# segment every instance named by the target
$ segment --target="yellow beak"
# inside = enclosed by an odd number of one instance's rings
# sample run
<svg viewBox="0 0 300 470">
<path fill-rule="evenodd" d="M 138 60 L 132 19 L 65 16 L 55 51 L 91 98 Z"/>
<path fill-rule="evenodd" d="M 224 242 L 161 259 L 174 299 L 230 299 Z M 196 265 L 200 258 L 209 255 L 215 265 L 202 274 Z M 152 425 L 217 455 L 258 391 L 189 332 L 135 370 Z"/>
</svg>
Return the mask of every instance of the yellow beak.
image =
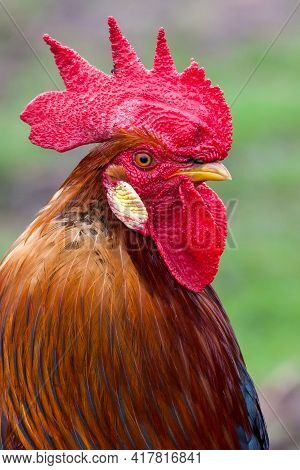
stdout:
<svg viewBox="0 0 300 470">
<path fill-rule="evenodd" d="M 220 181 L 231 180 L 232 178 L 229 172 L 226 167 L 222 164 L 218 162 L 210 162 L 212 163 L 195 164 L 191 167 L 182 169 L 176 172 L 176 175 L 182 174 L 188 176 L 193 182 L 210 181 Z"/>
</svg>

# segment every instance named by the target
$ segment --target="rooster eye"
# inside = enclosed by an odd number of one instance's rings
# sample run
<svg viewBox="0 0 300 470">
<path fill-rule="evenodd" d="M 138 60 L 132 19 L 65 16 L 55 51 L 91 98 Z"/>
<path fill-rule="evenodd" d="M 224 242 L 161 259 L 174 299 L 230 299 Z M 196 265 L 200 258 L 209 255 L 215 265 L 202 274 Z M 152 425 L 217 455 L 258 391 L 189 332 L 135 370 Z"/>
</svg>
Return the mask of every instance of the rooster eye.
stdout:
<svg viewBox="0 0 300 470">
<path fill-rule="evenodd" d="M 154 160 L 152 156 L 150 154 L 143 152 L 139 153 L 136 153 L 134 156 L 134 161 L 136 165 L 142 168 L 144 168 L 148 167 L 152 164 Z"/>
</svg>

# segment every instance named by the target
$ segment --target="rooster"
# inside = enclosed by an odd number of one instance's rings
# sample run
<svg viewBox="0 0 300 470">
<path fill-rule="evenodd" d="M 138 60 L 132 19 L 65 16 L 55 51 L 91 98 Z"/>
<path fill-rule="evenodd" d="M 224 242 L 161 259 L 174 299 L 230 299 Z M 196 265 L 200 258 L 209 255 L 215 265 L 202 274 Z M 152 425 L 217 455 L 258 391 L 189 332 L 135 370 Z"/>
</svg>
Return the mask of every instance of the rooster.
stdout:
<svg viewBox="0 0 300 470">
<path fill-rule="evenodd" d="M 268 449 L 268 438 L 256 391 L 247 370 L 228 318 L 211 284 L 217 272 L 226 237 L 226 215 L 223 202 L 204 182 L 231 180 L 229 172 L 221 162 L 228 154 L 232 140 L 232 122 L 229 108 L 219 87 L 213 86 L 195 60 L 181 73 L 177 73 L 163 30 L 159 30 L 153 68 L 146 69 L 112 17 L 108 19 L 114 67 L 109 76 L 91 65 L 76 52 L 47 35 L 43 37 L 51 49 L 66 89 L 42 93 L 26 107 L 20 118 L 31 126 L 30 139 L 34 144 L 62 152 L 86 144 L 96 144 L 12 247 L 2 262 L 0 272 L 0 391 L 1 446 L 5 449 Z"/>
</svg>

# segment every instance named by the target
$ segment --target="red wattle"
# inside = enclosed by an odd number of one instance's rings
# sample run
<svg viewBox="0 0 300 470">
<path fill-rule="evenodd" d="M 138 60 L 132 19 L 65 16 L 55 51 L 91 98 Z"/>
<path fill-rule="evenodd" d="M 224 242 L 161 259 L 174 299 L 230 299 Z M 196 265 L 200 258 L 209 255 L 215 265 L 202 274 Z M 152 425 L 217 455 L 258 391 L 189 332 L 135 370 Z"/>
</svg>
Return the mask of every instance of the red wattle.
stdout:
<svg viewBox="0 0 300 470">
<path fill-rule="evenodd" d="M 163 200 L 153 204 L 151 208 L 151 215 L 149 222 L 151 234 L 164 261 L 172 274 L 180 284 L 193 291 L 198 292 L 211 283 L 217 272 L 220 258 L 224 250 L 226 238 L 226 211 L 221 199 L 207 186 L 202 184 L 196 189 L 192 182 L 183 177 L 179 186 L 173 189 Z"/>
</svg>

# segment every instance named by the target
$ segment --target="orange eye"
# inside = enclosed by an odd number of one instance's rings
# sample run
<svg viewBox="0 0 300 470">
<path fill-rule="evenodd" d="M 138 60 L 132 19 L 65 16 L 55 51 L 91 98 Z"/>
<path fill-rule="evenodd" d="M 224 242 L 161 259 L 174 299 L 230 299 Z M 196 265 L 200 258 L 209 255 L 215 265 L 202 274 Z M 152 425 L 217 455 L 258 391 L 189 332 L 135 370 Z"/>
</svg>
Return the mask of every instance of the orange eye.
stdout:
<svg viewBox="0 0 300 470">
<path fill-rule="evenodd" d="M 150 166 L 153 162 L 154 161 L 153 157 L 150 154 L 143 152 L 139 153 L 136 153 L 134 156 L 134 161 L 136 164 L 138 166 L 142 168 L 146 168 Z"/>
</svg>

